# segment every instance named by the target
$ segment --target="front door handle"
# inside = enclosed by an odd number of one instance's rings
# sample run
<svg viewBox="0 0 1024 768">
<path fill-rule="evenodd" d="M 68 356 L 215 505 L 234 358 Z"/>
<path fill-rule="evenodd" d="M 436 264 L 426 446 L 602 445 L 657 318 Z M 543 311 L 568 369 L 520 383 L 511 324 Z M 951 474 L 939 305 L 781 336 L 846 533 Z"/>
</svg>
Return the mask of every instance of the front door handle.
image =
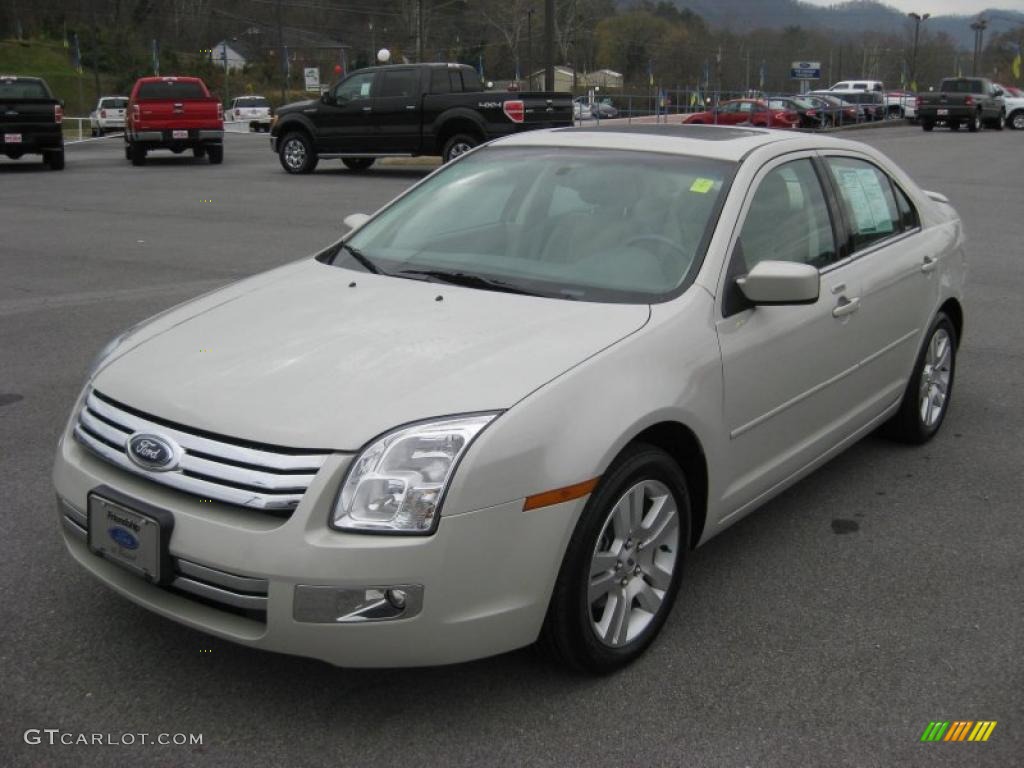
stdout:
<svg viewBox="0 0 1024 768">
<path fill-rule="evenodd" d="M 372 111 L 372 107 L 368 106 L 364 106 L 366 107 L 362 107 L 362 111 L 365 112 L 370 112 Z"/>
<path fill-rule="evenodd" d="M 846 296 L 841 296 L 837 305 L 832 311 L 832 316 L 838 318 L 850 315 L 859 310 L 860 298 L 856 297 L 849 299 Z"/>
<path fill-rule="evenodd" d="M 938 259 L 930 255 L 924 256 L 923 262 L 920 268 L 922 273 L 927 273 L 932 271 L 938 266 Z"/>
<path fill-rule="evenodd" d="M 405 108 L 407 110 L 413 111 L 417 109 L 416 105 L 406 105 Z"/>
</svg>

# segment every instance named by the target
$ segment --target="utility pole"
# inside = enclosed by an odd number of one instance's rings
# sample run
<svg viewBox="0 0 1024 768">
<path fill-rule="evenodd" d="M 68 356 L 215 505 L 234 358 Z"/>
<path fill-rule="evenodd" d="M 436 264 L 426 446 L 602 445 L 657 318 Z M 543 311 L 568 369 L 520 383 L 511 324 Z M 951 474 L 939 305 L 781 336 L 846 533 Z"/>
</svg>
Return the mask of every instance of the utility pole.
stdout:
<svg viewBox="0 0 1024 768">
<path fill-rule="evenodd" d="M 423 0 L 418 0 L 417 5 L 417 32 L 416 37 L 417 61 L 421 63 L 423 62 Z"/>
<path fill-rule="evenodd" d="M 527 90 L 532 90 L 533 64 L 532 39 L 532 18 L 534 11 L 532 7 L 527 10 L 528 30 L 527 71 Z"/>
<path fill-rule="evenodd" d="M 221 57 L 224 68 L 224 95 L 223 97 L 224 105 L 226 108 L 229 102 L 228 81 L 228 63 L 226 39 L 222 41 L 222 53 Z"/>
<path fill-rule="evenodd" d="M 930 18 L 930 13 L 919 14 L 915 12 L 909 12 L 908 17 L 914 21 L 914 37 L 911 61 L 910 70 L 910 86 L 913 91 L 917 91 L 916 78 L 916 62 L 918 51 L 920 26 L 922 22 Z"/>
<path fill-rule="evenodd" d="M 282 105 L 288 102 L 286 93 L 287 83 L 288 64 L 287 59 L 287 52 L 284 45 L 283 30 L 281 10 L 281 0 L 276 0 L 275 5 L 275 10 L 278 38 L 278 43 L 282 77 L 281 82 L 281 99 Z"/>
<path fill-rule="evenodd" d="M 987 20 L 980 16 L 977 20 L 969 26 L 975 33 L 975 41 L 974 54 L 972 64 L 972 75 L 977 75 L 983 48 L 984 31 L 987 27 Z"/>
<path fill-rule="evenodd" d="M 545 20 L 544 43 L 545 81 L 545 90 L 550 91 L 555 91 L 554 46 L 554 29 L 555 7 L 554 0 L 545 0 Z"/>
</svg>

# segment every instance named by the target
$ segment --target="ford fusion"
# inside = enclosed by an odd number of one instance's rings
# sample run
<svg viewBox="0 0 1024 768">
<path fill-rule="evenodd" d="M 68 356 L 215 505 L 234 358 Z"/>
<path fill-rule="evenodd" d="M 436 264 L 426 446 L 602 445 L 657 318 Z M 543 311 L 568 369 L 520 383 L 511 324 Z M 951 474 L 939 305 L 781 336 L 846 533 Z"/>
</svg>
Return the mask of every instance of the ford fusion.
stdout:
<svg viewBox="0 0 1024 768">
<path fill-rule="evenodd" d="M 937 434 L 949 406 L 963 317 L 961 298 L 966 268 L 960 218 L 942 195 L 923 191 L 885 156 L 856 142 L 754 129 L 662 126 L 613 129 L 560 129 L 519 134 L 478 149 L 429 176 L 372 216 L 350 215 L 348 235 L 315 256 L 253 277 L 166 311 L 114 339 L 97 357 L 59 445 L 53 474 L 67 549 L 83 568 L 124 596 L 156 613 L 231 641 L 348 666 L 433 665 L 479 658 L 538 642 L 562 663 L 600 672 L 631 662 L 654 640 L 670 614 L 690 551 L 878 427 L 902 441 L 921 444 Z"/>
</svg>

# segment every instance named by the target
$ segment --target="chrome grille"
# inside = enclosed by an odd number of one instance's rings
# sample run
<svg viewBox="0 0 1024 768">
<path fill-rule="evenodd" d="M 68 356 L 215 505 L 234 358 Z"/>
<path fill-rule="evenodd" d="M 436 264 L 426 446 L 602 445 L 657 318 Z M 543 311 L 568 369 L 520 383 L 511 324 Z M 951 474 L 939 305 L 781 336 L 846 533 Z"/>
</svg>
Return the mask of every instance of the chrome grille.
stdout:
<svg viewBox="0 0 1024 768">
<path fill-rule="evenodd" d="M 295 508 L 327 457 L 325 452 L 299 451 L 260 445 L 202 433 L 142 413 L 119 403 L 93 389 L 79 414 L 73 435 L 84 446 L 103 459 L 125 470 L 198 497 L 266 511 L 290 511 Z M 129 459 L 126 450 L 128 439 L 137 432 L 161 434 L 176 442 L 183 452 L 177 466 L 169 471 L 151 471 L 138 466 Z"/>
</svg>

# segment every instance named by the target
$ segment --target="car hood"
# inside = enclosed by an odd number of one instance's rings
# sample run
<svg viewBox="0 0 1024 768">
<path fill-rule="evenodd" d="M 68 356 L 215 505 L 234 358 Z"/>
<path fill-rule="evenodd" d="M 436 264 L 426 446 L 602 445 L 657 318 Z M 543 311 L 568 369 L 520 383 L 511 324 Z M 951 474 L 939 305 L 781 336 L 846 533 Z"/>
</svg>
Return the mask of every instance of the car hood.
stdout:
<svg viewBox="0 0 1024 768">
<path fill-rule="evenodd" d="M 449 414 L 505 409 L 580 362 L 644 326 L 650 313 L 648 305 L 598 304 L 518 295 L 374 275 L 326 265 L 309 259 L 226 288 L 171 310 L 131 334 L 93 380 L 93 386 L 105 395 L 148 414 L 186 426 L 233 437 L 286 447 L 356 450 L 373 437 L 402 423 Z"/>
<path fill-rule="evenodd" d="M 277 109 L 277 114 L 280 115 L 304 110 L 313 107 L 318 107 L 322 103 L 318 100 L 305 100 L 303 101 L 290 103 L 286 105 L 282 106 Z"/>
</svg>

